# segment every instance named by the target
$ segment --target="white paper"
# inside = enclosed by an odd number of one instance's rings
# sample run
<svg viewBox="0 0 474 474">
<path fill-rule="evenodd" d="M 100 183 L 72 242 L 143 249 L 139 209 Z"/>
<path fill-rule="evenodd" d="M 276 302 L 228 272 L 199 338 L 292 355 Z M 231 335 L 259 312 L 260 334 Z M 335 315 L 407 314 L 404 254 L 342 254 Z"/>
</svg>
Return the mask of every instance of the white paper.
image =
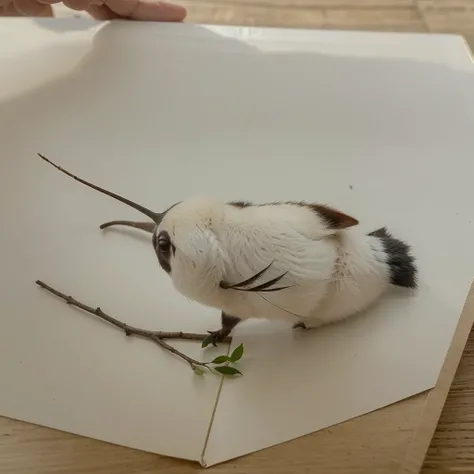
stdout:
<svg viewBox="0 0 474 474">
<path fill-rule="evenodd" d="M 472 62 L 462 38 L 454 36 L 303 31 L 124 22 L 102 23 L 82 20 L 38 20 L 0 19 L 0 137 L 1 143 L 0 206 L 3 223 L 0 239 L 0 293 L 2 330 L 0 334 L 0 414 L 151 452 L 199 461 L 208 466 L 270 446 L 366 413 L 433 387 L 450 343 L 474 273 L 473 152 L 474 95 Z M 125 337 L 119 330 L 69 306 L 34 285 L 37 278 L 136 327 L 203 332 L 219 327 L 219 313 L 179 296 L 157 262 L 148 235 L 126 230 L 103 232 L 97 226 L 113 218 L 136 219 L 138 213 L 69 179 L 36 157 L 39 151 L 74 173 L 159 211 L 194 194 L 258 201 L 298 199 L 329 203 L 358 218 L 367 232 L 384 225 L 412 244 L 420 265 L 420 292 L 414 298 L 396 290 L 365 316 L 303 335 L 281 325 L 250 321 L 237 328 L 233 347 L 244 342 L 243 377 L 224 381 L 219 398 L 219 378 L 195 376 L 186 364 L 148 341 Z M 195 358 L 211 358 L 227 347 L 203 351 L 196 342 L 176 344 Z"/>
</svg>

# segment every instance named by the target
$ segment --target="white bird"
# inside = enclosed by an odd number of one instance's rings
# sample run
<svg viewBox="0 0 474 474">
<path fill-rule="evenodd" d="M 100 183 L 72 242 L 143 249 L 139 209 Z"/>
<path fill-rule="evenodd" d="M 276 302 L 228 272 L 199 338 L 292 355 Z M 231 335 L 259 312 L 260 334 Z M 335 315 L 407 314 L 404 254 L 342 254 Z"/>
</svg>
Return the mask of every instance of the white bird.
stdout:
<svg viewBox="0 0 474 474">
<path fill-rule="evenodd" d="M 289 321 L 294 327 L 313 328 L 338 321 L 357 314 L 373 305 L 392 285 L 412 289 L 417 288 L 417 267 L 409 245 L 391 235 L 385 227 L 367 234 L 360 229 L 358 220 L 326 205 L 302 202 L 274 202 L 259 204 L 244 202 L 227 202 L 207 197 L 195 197 L 175 204 L 160 214 L 73 175 L 40 154 L 41 158 L 69 176 L 136 209 L 150 218 L 152 222 L 112 221 L 100 225 L 102 229 L 116 225 L 132 226 L 151 233 L 153 247 L 161 268 L 170 276 L 177 291 L 192 300 L 221 311 L 221 329 L 211 332 L 214 345 L 228 335 L 240 321 L 252 318 Z"/>
</svg>

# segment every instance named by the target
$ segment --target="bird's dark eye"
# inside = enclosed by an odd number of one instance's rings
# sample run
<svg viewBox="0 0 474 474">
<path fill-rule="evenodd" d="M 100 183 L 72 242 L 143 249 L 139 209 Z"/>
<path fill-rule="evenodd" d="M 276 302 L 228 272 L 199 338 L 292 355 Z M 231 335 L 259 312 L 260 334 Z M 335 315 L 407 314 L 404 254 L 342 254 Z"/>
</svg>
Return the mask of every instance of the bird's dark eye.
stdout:
<svg viewBox="0 0 474 474">
<path fill-rule="evenodd" d="M 161 231 L 158 235 L 157 241 L 158 243 L 158 248 L 161 252 L 165 253 L 169 252 L 171 244 L 170 238 L 168 233 L 165 231 Z"/>
<path fill-rule="evenodd" d="M 161 230 L 158 234 L 154 233 L 152 237 L 152 241 L 154 249 L 160 265 L 168 274 L 171 274 L 171 266 L 170 262 L 171 254 L 171 250 L 174 256 L 176 249 L 171 240 L 170 236 L 166 230 Z"/>
</svg>

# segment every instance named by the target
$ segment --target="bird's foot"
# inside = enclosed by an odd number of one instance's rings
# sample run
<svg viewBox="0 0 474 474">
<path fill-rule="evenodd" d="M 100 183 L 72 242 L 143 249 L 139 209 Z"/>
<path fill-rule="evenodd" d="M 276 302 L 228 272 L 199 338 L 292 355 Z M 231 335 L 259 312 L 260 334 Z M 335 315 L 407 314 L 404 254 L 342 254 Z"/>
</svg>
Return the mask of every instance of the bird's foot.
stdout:
<svg viewBox="0 0 474 474">
<path fill-rule="evenodd" d="M 304 322 L 298 322 L 300 323 L 295 323 L 292 328 L 295 329 L 301 329 L 306 330 L 308 329 Z"/>
<path fill-rule="evenodd" d="M 223 332 L 222 329 L 215 331 L 207 331 L 210 335 L 206 337 L 205 341 L 206 345 L 211 344 L 215 347 L 217 347 L 217 343 L 222 341 L 226 336 Z"/>
</svg>

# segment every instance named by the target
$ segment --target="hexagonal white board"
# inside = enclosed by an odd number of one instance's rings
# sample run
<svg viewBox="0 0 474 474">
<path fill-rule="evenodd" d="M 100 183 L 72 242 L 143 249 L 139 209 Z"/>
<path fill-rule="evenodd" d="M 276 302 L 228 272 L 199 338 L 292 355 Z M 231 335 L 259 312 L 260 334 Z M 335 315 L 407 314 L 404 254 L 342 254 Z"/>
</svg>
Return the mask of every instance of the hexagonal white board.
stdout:
<svg viewBox="0 0 474 474">
<path fill-rule="evenodd" d="M 455 36 L 338 32 L 116 22 L 111 24 L 75 19 L 41 20 L 7 18 L 0 21 L 0 124 L 1 152 L 0 196 L 3 224 L 0 239 L 2 329 L 0 335 L 1 415 L 164 455 L 194 460 L 208 466 L 295 438 L 369 412 L 433 387 L 457 324 L 474 271 L 473 150 L 474 97 L 472 63 L 462 39 Z M 367 232 L 383 225 L 412 244 L 420 266 L 420 291 L 415 297 L 394 291 L 369 313 L 341 324 L 302 334 L 276 323 L 248 321 L 237 328 L 231 349 L 243 342 L 246 350 L 240 366 L 245 376 L 223 381 L 211 375 L 196 377 L 184 362 L 146 340 L 125 337 L 116 329 L 59 301 L 35 285 L 38 278 L 137 327 L 203 332 L 219 327 L 219 313 L 180 297 L 156 261 L 148 236 L 134 232 L 101 232 L 97 226 L 108 219 L 138 217 L 134 211 L 71 180 L 39 160 L 39 151 L 73 172 L 160 211 L 187 196 L 207 194 L 227 199 L 270 200 L 291 199 L 327 202 L 357 217 Z M 198 343 L 176 344 L 195 358 L 210 358 L 228 347 L 203 352 Z"/>
</svg>

